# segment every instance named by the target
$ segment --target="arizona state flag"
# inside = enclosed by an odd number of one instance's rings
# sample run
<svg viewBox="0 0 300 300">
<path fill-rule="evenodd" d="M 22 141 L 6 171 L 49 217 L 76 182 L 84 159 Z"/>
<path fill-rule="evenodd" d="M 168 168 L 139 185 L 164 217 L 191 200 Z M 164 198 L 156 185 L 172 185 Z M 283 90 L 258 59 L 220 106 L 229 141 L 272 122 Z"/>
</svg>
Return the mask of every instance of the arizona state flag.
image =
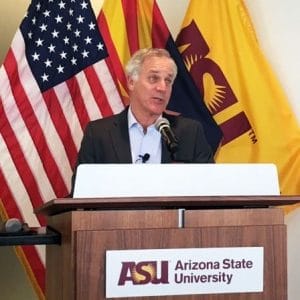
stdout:
<svg viewBox="0 0 300 300">
<path fill-rule="evenodd" d="M 216 158 L 217 162 L 275 163 L 278 170 L 281 190 L 282 194 L 300 194 L 300 179 L 299 175 L 300 163 L 300 130 L 284 93 L 259 47 L 249 16 L 242 0 L 191 0 L 179 34 L 176 43 L 189 70 L 199 90 L 204 96 L 204 100 L 214 118 L 221 128 L 224 136 L 221 147 Z"/>
<path fill-rule="evenodd" d="M 120 0 L 112 1 L 108 0 L 103 3 L 102 9 L 98 18 L 98 23 L 110 56 L 118 85 L 119 89 L 124 101 L 128 103 L 128 99 L 124 66 L 134 52 L 141 48 L 156 47 L 167 49 L 176 62 L 178 69 L 178 74 L 173 87 L 173 91 L 168 109 L 180 113 L 185 116 L 200 120 L 204 128 L 207 139 L 214 151 L 218 148 L 221 137 L 221 131 L 212 117 L 204 103 L 202 97 L 190 76 L 185 66 L 155 0 Z"/>
</svg>

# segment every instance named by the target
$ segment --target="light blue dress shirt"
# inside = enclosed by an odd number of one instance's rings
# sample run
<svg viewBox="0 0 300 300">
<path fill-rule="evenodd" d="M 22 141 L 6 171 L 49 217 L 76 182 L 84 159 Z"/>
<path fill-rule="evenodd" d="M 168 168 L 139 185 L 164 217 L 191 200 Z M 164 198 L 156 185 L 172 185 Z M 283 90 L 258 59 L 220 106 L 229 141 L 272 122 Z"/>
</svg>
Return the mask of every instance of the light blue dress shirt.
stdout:
<svg viewBox="0 0 300 300">
<path fill-rule="evenodd" d="M 147 152 L 150 156 L 146 163 L 161 163 L 161 153 L 162 149 L 161 144 L 161 135 L 155 128 L 154 124 L 148 127 L 145 134 L 143 128 L 137 121 L 132 112 L 129 106 L 128 115 L 128 124 L 130 143 L 132 159 L 133 163 L 143 163 L 142 158 Z"/>
</svg>

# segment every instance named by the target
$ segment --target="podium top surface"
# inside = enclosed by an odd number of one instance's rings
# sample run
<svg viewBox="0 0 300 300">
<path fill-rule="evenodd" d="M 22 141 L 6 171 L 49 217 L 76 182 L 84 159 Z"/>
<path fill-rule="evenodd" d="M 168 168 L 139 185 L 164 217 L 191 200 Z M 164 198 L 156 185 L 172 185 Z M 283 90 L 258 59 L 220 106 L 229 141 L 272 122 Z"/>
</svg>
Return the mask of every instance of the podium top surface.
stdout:
<svg viewBox="0 0 300 300">
<path fill-rule="evenodd" d="M 131 197 L 109 198 L 64 198 L 54 199 L 44 204 L 35 210 L 35 213 L 49 216 L 69 211 L 84 210 L 130 210 L 134 209 L 138 210 L 145 209 L 208 209 L 231 208 L 257 208 L 290 205 L 300 203 L 300 196 L 189 196 L 187 197 Z"/>
<path fill-rule="evenodd" d="M 78 166 L 76 176 L 73 197 L 78 198 L 144 197 L 200 196 L 231 196 L 279 195 L 280 191 L 278 179 L 277 169 L 274 164 L 259 163 L 246 163 L 202 164 L 182 164 L 82 164 Z"/>
</svg>

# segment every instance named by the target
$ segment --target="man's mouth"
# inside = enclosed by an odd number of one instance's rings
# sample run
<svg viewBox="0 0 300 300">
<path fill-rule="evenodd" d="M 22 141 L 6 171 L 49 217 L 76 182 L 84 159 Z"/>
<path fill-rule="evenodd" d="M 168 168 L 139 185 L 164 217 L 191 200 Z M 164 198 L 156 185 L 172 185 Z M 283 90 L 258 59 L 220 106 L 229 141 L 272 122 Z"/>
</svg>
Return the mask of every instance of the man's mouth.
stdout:
<svg viewBox="0 0 300 300">
<path fill-rule="evenodd" d="M 160 102 L 164 101 L 164 99 L 160 97 L 153 97 L 153 99 Z"/>
</svg>

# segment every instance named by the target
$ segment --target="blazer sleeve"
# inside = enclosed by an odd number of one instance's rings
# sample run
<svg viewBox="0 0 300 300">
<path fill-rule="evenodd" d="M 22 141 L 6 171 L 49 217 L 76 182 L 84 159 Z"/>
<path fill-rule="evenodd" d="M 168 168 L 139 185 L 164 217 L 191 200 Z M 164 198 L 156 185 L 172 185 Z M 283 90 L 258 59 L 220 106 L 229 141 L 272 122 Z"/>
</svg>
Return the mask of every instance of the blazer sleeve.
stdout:
<svg viewBox="0 0 300 300">
<path fill-rule="evenodd" d="M 175 160 L 180 162 L 193 163 L 214 163 L 214 156 L 210 146 L 206 138 L 203 127 L 201 123 L 195 120 L 179 116 L 171 119 L 174 132 L 179 142 L 179 148 L 175 156 Z"/>
<path fill-rule="evenodd" d="M 80 149 L 78 155 L 77 161 L 77 165 L 81 164 L 82 163 L 94 163 L 98 160 L 97 159 L 95 155 L 100 149 L 97 149 L 97 151 L 95 151 L 95 133 L 93 133 L 93 130 L 92 123 L 89 123 L 86 128 L 82 139 Z"/>
<path fill-rule="evenodd" d="M 195 133 L 195 139 L 194 158 L 193 162 L 196 163 L 214 163 L 214 156 L 211 148 L 207 141 L 202 125 L 198 122 L 195 123 L 196 128 Z"/>
</svg>

